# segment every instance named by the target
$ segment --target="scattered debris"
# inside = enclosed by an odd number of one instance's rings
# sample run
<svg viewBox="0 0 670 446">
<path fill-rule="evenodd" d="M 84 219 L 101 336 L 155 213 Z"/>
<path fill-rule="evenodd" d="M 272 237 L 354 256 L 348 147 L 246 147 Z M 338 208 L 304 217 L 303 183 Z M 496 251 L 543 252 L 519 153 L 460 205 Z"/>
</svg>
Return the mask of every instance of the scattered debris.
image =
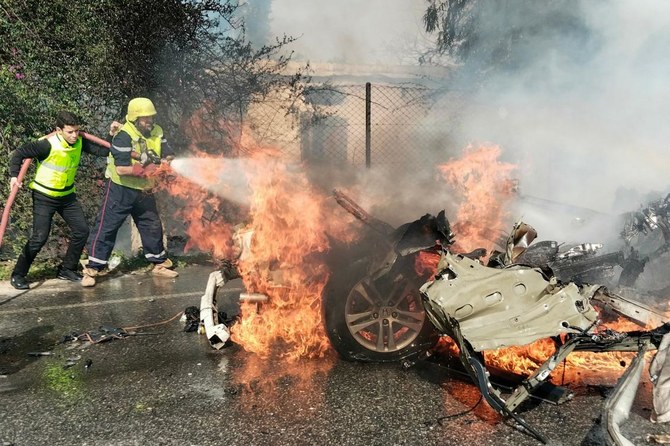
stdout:
<svg viewBox="0 0 670 446">
<path fill-rule="evenodd" d="M 184 311 L 184 313 L 180 320 L 184 325 L 183 332 L 192 332 L 197 331 L 200 325 L 200 311 L 198 307 L 192 306 L 188 306 Z"/>
<path fill-rule="evenodd" d="M 625 438 L 620 430 L 620 425 L 629 418 L 630 411 L 639 383 L 645 361 L 643 353 L 637 355 L 633 361 L 630 367 L 626 370 L 613 390 L 607 398 L 604 405 L 601 424 L 603 428 L 605 438 L 608 445 L 624 446 L 632 446 L 632 443 Z M 643 352 L 642 345 L 639 352 Z"/>
<path fill-rule="evenodd" d="M 48 356 L 52 356 L 53 354 L 53 352 L 49 351 L 45 351 L 41 352 L 28 352 L 27 355 L 30 356 L 35 357 Z"/>
<path fill-rule="evenodd" d="M 222 265 L 221 269 L 210 274 L 207 284 L 205 292 L 201 299 L 200 308 L 200 321 L 202 330 L 212 346 L 217 349 L 223 348 L 230 337 L 230 332 L 226 323 L 233 322 L 228 319 L 226 314 L 218 311 L 216 303 L 216 295 L 219 288 L 229 281 L 241 277 L 235 262 L 227 261 Z"/>
<path fill-rule="evenodd" d="M 60 343 L 64 343 L 78 341 L 87 342 L 91 344 L 96 344 L 109 341 L 115 339 L 122 339 L 137 334 L 137 333 L 127 331 L 123 328 L 118 328 L 105 326 L 101 326 L 96 330 L 87 331 L 82 333 L 74 332 L 71 333 L 62 337 Z"/>
<path fill-rule="evenodd" d="M 63 366 L 64 370 L 65 369 L 75 366 L 77 364 L 78 360 L 69 359 L 68 358 Z"/>
<path fill-rule="evenodd" d="M 219 314 L 216 305 L 216 293 L 217 289 L 225 284 L 231 278 L 227 278 L 225 271 L 220 270 L 210 274 L 205 293 L 201 298 L 200 311 L 200 320 L 204 328 L 204 333 L 212 346 L 217 349 L 222 349 L 230 337 L 230 332 L 227 326 L 219 321 Z"/>
<path fill-rule="evenodd" d="M 432 323 L 440 333 L 450 336 L 458 347 L 462 364 L 482 393 L 488 404 L 502 415 L 514 419 L 523 429 L 541 442 L 546 442 L 543 436 L 523 420 L 515 411 L 572 351 L 629 351 L 639 353 L 606 403 L 604 415 L 607 438 L 613 444 L 626 444 L 619 431 L 618 424 L 627 418 L 644 361 L 644 353 L 658 348 L 663 336 L 670 332 L 670 322 L 649 331 L 622 332 L 601 328 L 594 302 L 604 305 L 639 324 L 641 312 L 650 311 L 661 321 L 665 316 L 631 300 L 620 303 L 618 296 L 611 294 L 602 286 L 564 282 L 551 275 L 551 270 L 516 263 L 535 237 L 535 231 L 527 225 L 518 222 L 508 239 L 506 252 L 494 257 L 496 267 L 486 266 L 466 256 L 450 252 L 449 247 L 444 245 L 435 279 L 424 284 L 421 289 L 425 310 Z M 555 338 L 556 350 L 538 369 L 518 386 L 506 401 L 491 384 L 488 370 L 480 358 L 481 351 L 517 345 L 525 345 L 540 339 Z"/>
<path fill-rule="evenodd" d="M 670 435 L 666 434 L 657 434 L 659 435 L 648 434 L 646 437 L 646 441 L 650 443 L 661 444 L 670 444 Z"/>
</svg>

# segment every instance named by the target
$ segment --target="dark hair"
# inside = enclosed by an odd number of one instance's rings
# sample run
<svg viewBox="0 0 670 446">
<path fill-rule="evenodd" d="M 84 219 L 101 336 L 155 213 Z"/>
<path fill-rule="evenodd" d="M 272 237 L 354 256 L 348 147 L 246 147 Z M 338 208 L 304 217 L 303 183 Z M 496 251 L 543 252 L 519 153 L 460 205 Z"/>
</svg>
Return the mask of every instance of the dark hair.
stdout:
<svg viewBox="0 0 670 446">
<path fill-rule="evenodd" d="M 63 110 L 58 113 L 56 117 L 56 127 L 62 129 L 65 125 L 75 126 L 80 125 L 80 119 L 74 114 L 68 111 Z"/>
</svg>

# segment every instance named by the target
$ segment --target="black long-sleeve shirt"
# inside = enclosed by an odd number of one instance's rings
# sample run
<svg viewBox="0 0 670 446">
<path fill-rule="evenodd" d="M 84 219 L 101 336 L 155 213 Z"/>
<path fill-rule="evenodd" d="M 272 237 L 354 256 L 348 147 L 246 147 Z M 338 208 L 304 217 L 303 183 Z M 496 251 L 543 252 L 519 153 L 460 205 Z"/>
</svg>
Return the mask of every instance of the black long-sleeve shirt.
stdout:
<svg viewBox="0 0 670 446">
<path fill-rule="evenodd" d="M 33 158 L 43 162 L 49 155 L 51 150 L 51 143 L 46 139 L 40 139 L 42 140 L 32 141 L 25 144 L 16 149 L 12 154 L 9 165 L 9 172 L 11 177 L 17 177 L 20 171 L 23 161 L 28 158 Z M 82 151 L 100 157 L 106 157 L 109 153 L 109 149 L 97 145 L 91 142 L 86 139 L 82 138 Z"/>
</svg>

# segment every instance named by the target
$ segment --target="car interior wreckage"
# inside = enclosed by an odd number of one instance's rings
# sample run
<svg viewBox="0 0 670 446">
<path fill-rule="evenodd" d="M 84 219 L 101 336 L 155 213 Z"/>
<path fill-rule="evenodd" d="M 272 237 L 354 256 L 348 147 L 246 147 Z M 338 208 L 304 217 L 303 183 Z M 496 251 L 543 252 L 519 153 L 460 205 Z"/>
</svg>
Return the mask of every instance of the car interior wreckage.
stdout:
<svg viewBox="0 0 670 446">
<path fill-rule="evenodd" d="M 634 249 L 599 255 L 602 245 L 587 243 L 566 247 L 552 241 L 533 242 L 537 235 L 533 227 L 521 222 L 516 223 L 504 244 L 504 251 L 492 251 L 485 265 L 486 249 L 477 249 L 469 253 L 453 253 L 454 237 L 444 210 L 434 216 L 429 214 L 396 228 L 369 215 L 344 193 L 336 190 L 334 196 L 338 203 L 371 230 L 374 242 L 350 257 L 346 263 L 335 268 L 323 294 L 323 318 L 327 334 L 333 347 L 343 359 L 376 362 L 415 360 L 435 345 L 439 336 L 449 336 L 457 346 L 462 367 L 491 407 L 503 416 L 514 419 L 521 430 L 546 444 L 544 436 L 521 418 L 516 409 L 545 383 L 557 366 L 572 352 L 633 352 L 637 354 L 606 401 L 602 417 L 605 438 L 608 444 L 621 445 L 632 444 L 620 433 L 619 424 L 627 418 L 640 378 L 646 352 L 658 349 L 663 339 L 670 343 L 670 325 L 667 315 L 636 300 L 645 297 L 631 288 L 649 258 L 642 258 Z M 545 362 L 513 389 L 506 400 L 493 383 L 482 353 L 487 350 L 523 345 L 549 338 L 556 348 Z M 233 263 L 227 262 L 221 270 L 212 273 L 201 301 L 201 323 L 212 346 L 222 348 L 229 336 L 228 328 L 217 319 L 216 290 L 239 274 Z M 665 252 L 670 241 L 669 197 L 629 216 L 621 236 L 629 242 L 638 234 L 661 229 L 665 244 L 651 254 L 657 256 Z M 606 327 L 601 320 L 603 315 L 618 314 L 642 327 L 639 331 L 619 331 Z M 434 274 L 418 273 L 415 264 L 416 256 L 423 251 L 440 257 Z M 268 298 L 247 290 L 240 299 L 260 304 Z M 241 240 L 242 251 L 252 243 L 252 235 L 247 232 Z M 615 266 L 620 272 L 616 280 Z"/>
</svg>

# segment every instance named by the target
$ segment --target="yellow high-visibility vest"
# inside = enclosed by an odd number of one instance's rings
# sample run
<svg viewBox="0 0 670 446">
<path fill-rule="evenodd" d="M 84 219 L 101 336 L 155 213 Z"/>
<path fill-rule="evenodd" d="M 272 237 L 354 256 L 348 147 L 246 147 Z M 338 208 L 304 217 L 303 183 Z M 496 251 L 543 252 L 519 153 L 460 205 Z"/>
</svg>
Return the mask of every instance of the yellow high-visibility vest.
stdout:
<svg viewBox="0 0 670 446">
<path fill-rule="evenodd" d="M 77 172 L 80 160 L 82 147 L 82 139 L 80 135 L 74 144 L 70 145 L 64 138 L 57 134 L 48 138 L 51 148 L 49 156 L 41 162 L 39 162 L 35 176 L 29 187 L 49 196 L 56 197 L 61 197 L 66 196 L 75 192 L 74 180 Z"/>
<path fill-rule="evenodd" d="M 161 154 L 161 143 L 163 136 L 162 128 L 155 124 L 148 138 L 143 136 L 132 123 L 128 121 L 123 126 L 121 130 L 129 134 L 132 142 L 132 151 L 140 154 L 145 150 L 153 150 L 159 157 Z M 106 177 L 111 179 L 114 183 L 128 187 L 141 190 L 151 188 L 154 184 L 154 180 L 150 178 L 137 177 L 125 175 L 120 175 L 116 172 L 116 168 L 112 154 L 110 153 L 106 173 Z M 131 165 L 139 162 L 131 158 Z"/>
</svg>

